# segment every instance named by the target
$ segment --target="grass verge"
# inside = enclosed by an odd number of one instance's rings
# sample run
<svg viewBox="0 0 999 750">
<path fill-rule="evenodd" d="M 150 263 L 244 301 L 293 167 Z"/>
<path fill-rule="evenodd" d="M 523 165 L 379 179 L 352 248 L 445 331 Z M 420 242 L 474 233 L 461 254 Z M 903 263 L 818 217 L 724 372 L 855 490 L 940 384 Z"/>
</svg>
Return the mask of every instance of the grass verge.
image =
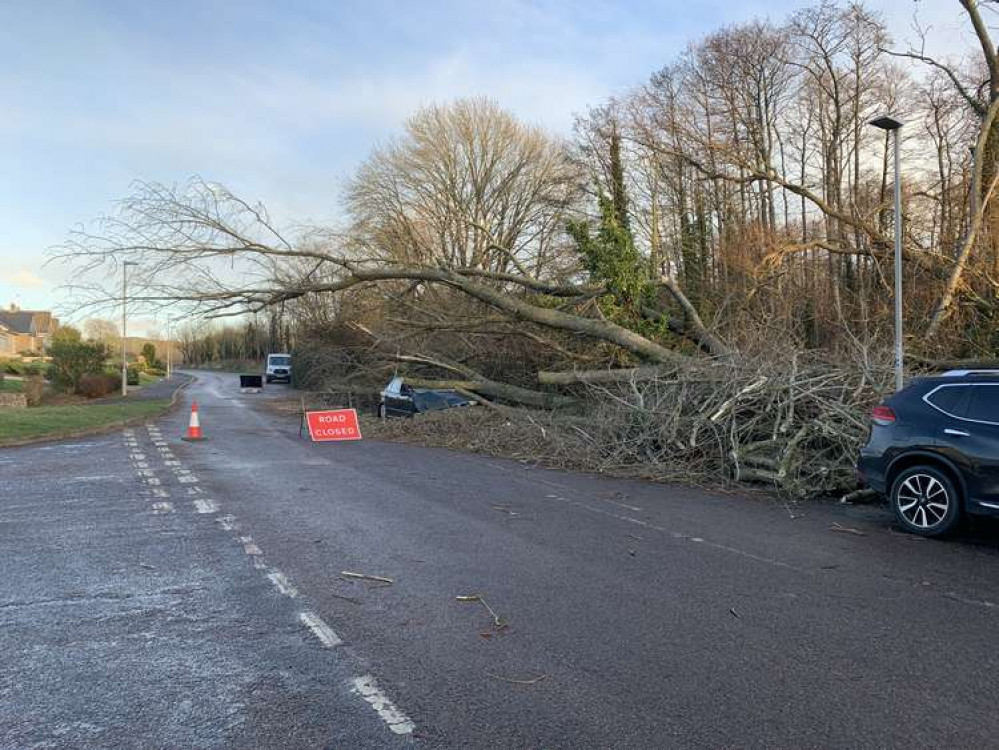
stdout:
<svg viewBox="0 0 999 750">
<path fill-rule="evenodd" d="M 166 410 L 171 404 L 170 398 L 114 404 L 44 406 L 25 409 L 6 409 L 0 412 L 0 444 L 32 439 L 49 435 L 55 436 L 120 424 L 130 420 L 154 416 Z"/>
</svg>

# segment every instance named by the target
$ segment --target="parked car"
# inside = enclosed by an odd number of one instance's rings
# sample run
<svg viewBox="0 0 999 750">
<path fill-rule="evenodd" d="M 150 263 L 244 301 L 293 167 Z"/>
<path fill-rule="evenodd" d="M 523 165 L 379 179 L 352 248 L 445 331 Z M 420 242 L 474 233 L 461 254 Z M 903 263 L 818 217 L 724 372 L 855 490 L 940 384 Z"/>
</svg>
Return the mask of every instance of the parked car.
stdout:
<svg viewBox="0 0 999 750">
<path fill-rule="evenodd" d="M 474 402 L 453 390 L 414 388 L 409 386 L 400 376 L 392 379 L 381 393 L 381 398 L 378 408 L 378 416 L 382 418 L 390 416 L 412 416 L 416 414 L 472 405 Z"/>
<path fill-rule="evenodd" d="M 265 374 L 265 379 L 266 383 L 270 383 L 276 380 L 282 380 L 289 383 L 291 382 L 292 367 L 290 354 L 284 353 L 273 353 L 267 355 Z"/>
<path fill-rule="evenodd" d="M 936 376 L 917 379 L 873 410 L 870 438 L 859 454 L 858 473 L 867 486 L 885 494 L 899 523 L 908 531 L 925 536 L 940 536 L 954 529 L 965 514 L 999 516 L 999 370 L 989 371 L 955 370 Z"/>
</svg>

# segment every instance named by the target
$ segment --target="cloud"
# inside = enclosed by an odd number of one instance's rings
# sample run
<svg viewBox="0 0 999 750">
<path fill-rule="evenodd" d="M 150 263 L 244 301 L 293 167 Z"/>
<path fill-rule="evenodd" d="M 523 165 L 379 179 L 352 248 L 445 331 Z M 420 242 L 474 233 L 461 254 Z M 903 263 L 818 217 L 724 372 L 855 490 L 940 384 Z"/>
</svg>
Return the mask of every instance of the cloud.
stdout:
<svg viewBox="0 0 999 750">
<path fill-rule="evenodd" d="M 16 288 L 29 289 L 38 289 L 48 285 L 45 280 L 33 272 L 24 268 L 11 272 L 4 272 L 0 273 L 0 280 L 6 284 Z"/>
</svg>

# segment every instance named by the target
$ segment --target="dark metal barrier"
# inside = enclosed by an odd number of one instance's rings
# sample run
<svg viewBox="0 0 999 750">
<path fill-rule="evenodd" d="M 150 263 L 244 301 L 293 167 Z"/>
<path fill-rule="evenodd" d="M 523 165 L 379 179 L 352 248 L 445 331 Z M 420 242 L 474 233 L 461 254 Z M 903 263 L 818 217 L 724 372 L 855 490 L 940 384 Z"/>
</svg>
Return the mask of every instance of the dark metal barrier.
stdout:
<svg viewBox="0 0 999 750">
<path fill-rule="evenodd" d="M 240 387 L 244 389 L 249 388 L 261 389 L 263 386 L 263 375 L 254 375 L 240 374 Z"/>
</svg>

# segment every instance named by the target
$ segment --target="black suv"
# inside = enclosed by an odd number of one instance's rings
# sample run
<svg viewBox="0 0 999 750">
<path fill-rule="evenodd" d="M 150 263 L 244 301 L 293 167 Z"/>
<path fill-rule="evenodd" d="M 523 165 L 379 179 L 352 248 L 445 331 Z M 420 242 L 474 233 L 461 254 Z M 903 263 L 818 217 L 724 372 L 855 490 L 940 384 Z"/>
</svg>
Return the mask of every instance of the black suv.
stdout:
<svg viewBox="0 0 999 750">
<path fill-rule="evenodd" d="M 964 514 L 999 515 L 999 371 L 956 370 L 937 376 L 917 379 L 873 410 L 870 439 L 860 452 L 858 470 L 861 480 L 873 489 L 886 494 L 899 523 L 908 531 L 925 536 L 938 536 L 953 530 Z"/>
</svg>

